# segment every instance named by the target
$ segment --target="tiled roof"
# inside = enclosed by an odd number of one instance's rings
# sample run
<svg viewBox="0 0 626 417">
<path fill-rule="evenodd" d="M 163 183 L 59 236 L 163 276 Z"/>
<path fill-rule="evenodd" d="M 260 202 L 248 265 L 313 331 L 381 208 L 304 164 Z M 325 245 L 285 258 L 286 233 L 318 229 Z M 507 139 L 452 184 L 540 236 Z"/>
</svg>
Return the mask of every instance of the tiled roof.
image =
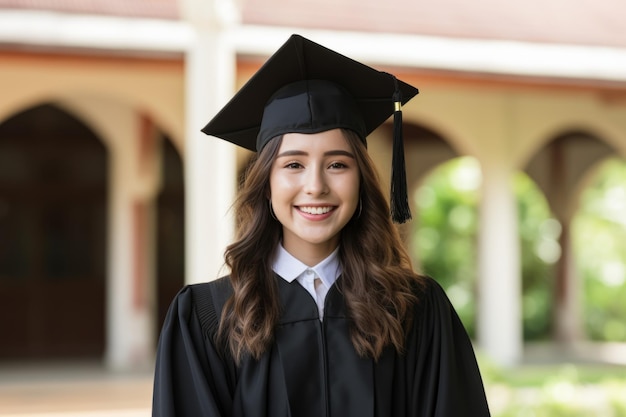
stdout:
<svg viewBox="0 0 626 417">
<path fill-rule="evenodd" d="M 587 45 L 626 46 L 626 25 L 623 20 L 626 15 L 626 2 L 622 0 L 482 0 L 476 1 L 456 0 L 280 0 L 244 0 L 243 5 L 243 21 L 250 24 L 291 26 L 295 27 L 358 30 L 419 34 L 440 36 L 514 40 Z"/>
<path fill-rule="evenodd" d="M 626 0 L 481 0 L 477 1 L 457 0 L 396 0 L 392 2 L 383 0 L 233 0 L 242 6 L 242 23 L 274 26 L 418 34 L 451 37 L 463 37 L 485 39 L 499 39 L 584 45 L 597 45 L 626 47 L 626 26 L 623 22 L 626 11 Z M 0 0 L 0 8 L 45 10 L 136 17 L 179 18 L 179 0 Z"/>
<path fill-rule="evenodd" d="M 153 18 L 176 19 L 179 17 L 178 6 L 178 0 L 0 0 L 0 9 L 4 8 L 19 9 L 37 10 L 92 14 L 108 15 L 132 17 L 148 17 Z"/>
</svg>

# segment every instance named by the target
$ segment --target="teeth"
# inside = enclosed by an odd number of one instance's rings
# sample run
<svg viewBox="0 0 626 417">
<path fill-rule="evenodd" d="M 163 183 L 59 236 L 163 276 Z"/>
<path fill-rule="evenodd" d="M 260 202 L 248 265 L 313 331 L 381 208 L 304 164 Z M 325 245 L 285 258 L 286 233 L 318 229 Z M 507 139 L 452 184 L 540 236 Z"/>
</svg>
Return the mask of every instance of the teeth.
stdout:
<svg viewBox="0 0 626 417">
<path fill-rule="evenodd" d="M 309 207 L 303 206 L 305 207 L 300 207 L 300 210 L 306 213 L 310 214 L 314 214 L 318 215 L 327 213 L 331 211 L 333 207 Z"/>
</svg>

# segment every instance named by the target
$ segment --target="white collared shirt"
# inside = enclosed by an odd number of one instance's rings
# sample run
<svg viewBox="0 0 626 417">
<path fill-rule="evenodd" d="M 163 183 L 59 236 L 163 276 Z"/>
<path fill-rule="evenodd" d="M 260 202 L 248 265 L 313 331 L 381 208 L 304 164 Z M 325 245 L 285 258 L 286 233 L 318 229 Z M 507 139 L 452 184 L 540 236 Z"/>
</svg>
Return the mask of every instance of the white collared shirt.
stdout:
<svg viewBox="0 0 626 417">
<path fill-rule="evenodd" d="M 324 300 L 327 293 L 341 273 L 341 267 L 338 256 L 338 248 L 333 251 L 329 256 L 315 266 L 310 267 L 300 261 L 284 249 L 281 242 L 277 248 L 272 267 L 273 271 L 278 274 L 281 278 L 290 283 L 295 280 L 306 289 L 317 303 L 320 320 L 323 318 Z M 322 282 L 323 285 L 317 292 L 313 281 L 317 276 Z"/>
</svg>

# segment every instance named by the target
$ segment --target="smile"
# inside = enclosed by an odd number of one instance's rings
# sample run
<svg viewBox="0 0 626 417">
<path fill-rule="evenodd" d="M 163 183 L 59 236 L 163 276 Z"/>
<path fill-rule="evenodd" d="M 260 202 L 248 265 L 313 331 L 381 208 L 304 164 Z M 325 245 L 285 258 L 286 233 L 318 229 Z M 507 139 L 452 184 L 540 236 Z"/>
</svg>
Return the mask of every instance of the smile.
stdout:
<svg viewBox="0 0 626 417">
<path fill-rule="evenodd" d="M 332 206 L 317 207 L 305 206 L 299 206 L 298 209 L 304 213 L 318 215 L 325 214 L 333 210 L 335 208 Z"/>
</svg>

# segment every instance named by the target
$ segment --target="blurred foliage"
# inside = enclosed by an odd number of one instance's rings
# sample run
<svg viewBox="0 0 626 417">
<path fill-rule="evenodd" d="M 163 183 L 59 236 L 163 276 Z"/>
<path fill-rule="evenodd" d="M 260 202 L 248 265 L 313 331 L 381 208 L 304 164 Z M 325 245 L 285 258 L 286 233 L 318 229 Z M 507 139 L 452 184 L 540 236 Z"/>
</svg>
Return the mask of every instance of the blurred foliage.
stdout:
<svg viewBox="0 0 626 417">
<path fill-rule="evenodd" d="M 477 256 L 476 237 L 478 221 L 477 214 L 478 197 L 477 190 L 480 185 L 480 169 L 473 158 L 459 158 L 442 165 L 431 174 L 417 192 L 416 203 L 419 208 L 418 221 L 413 223 L 417 228 L 414 234 L 413 258 L 418 260 L 419 269 L 437 280 L 446 291 L 470 335 L 475 333 L 475 315 L 474 294 L 476 278 L 476 262 Z"/>
<path fill-rule="evenodd" d="M 477 271 L 477 243 L 479 192 L 481 178 L 480 167 L 474 158 L 464 157 L 452 160 L 435 169 L 416 192 L 415 201 L 419 211 L 415 225 L 412 255 L 422 272 L 432 276 L 443 285 L 470 335 L 475 335 L 475 291 Z M 584 318 L 588 334 L 595 340 L 622 341 L 626 340 L 626 239 L 626 162 L 610 161 L 603 165 L 581 198 L 581 205 L 573 224 L 572 234 L 577 266 L 584 284 Z M 523 290 L 523 328 L 525 340 L 549 339 L 551 328 L 554 267 L 561 254 L 559 239 L 562 226 L 551 214 L 545 198 L 534 182 L 522 173 L 518 173 L 513 180 L 518 212 Z"/>
<path fill-rule="evenodd" d="M 561 253 L 561 248 L 558 241 L 561 233 L 561 225 L 551 214 L 547 201 L 535 183 L 526 174 L 518 173 L 514 178 L 514 189 L 517 201 L 518 219 L 518 230 L 520 237 L 522 280 L 522 307 L 524 340 L 531 340 L 545 339 L 549 337 L 551 328 L 553 286 L 554 282 L 554 266 L 560 257 Z"/>
<path fill-rule="evenodd" d="M 493 417 L 582 417 L 592 416 L 615 417 L 626 417 L 626 367 L 620 366 L 574 365 L 570 364 L 535 366 L 525 366 L 520 368 L 504 370 L 489 362 L 483 355 L 478 355 L 479 363 Z"/>
<path fill-rule="evenodd" d="M 574 250 L 577 269 L 583 285 L 583 319 L 587 335 L 593 340 L 614 341 L 626 341 L 626 161 L 611 159 L 601 165 L 581 196 L 579 208 L 572 224 Z"/>
</svg>

